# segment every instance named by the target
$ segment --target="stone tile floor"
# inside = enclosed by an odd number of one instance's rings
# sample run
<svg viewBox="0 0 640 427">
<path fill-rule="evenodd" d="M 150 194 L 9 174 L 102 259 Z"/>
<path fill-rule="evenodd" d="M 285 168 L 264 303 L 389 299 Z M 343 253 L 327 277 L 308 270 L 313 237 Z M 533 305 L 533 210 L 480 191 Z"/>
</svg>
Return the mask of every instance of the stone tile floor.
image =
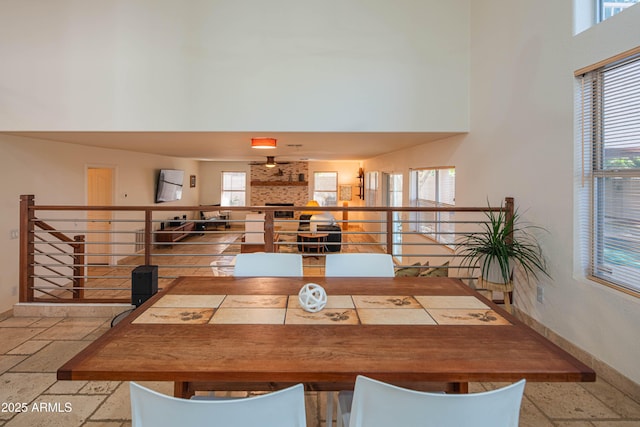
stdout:
<svg viewBox="0 0 640 427">
<path fill-rule="evenodd" d="M 9 317 L 0 321 L 0 426 L 12 427 L 63 426 L 121 427 L 130 425 L 128 382 L 56 381 L 56 369 L 110 327 L 110 318 L 87 318 Z M 521 411 L 520 427 L 623 427 L 640 426 L 640 397 L 631 398 L 601 379 L 594 383 L 527 383 Z M 309 426 L 324 427 L 325 394 L 309 393 L 307 397 L 307 417 Z M 172 383 L 142 383 L 165 394 L 172 394 Z M 487 390 L 503 384 L 471 383 L 470 392 Z"/>
</svg>

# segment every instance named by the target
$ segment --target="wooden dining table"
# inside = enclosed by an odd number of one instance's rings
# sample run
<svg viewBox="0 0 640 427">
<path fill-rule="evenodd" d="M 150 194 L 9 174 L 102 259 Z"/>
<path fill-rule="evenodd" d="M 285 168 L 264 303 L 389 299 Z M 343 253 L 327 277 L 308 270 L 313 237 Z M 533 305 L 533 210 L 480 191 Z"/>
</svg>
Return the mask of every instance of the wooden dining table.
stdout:
<svg viewBox="0 0 640 427">
<path fill-rule="evenodd" d="M 468 382 L 558 381 L 569 382 L 595 381 L 595 371 L 457 279 L 418 277 L 374 278 L 284 277 L 181 277 L 159 292 L 57 370 L 58 380 L 171 381 L 175 383 L 175 396 L 188 397 L 198 390 L 274 390 L 302 382 L 308 390 L 328 391 L 351 389 L 358 374 L 403 386 L 425 389 L 435 383 L 446 383 L 450 391 L 467 392 Z M 298 301 L 298 292 L 306 283 L 316 283 L 326 290 L 328 301 L 323 309 L 315 313 L 304 311 Z"/>
</svg>

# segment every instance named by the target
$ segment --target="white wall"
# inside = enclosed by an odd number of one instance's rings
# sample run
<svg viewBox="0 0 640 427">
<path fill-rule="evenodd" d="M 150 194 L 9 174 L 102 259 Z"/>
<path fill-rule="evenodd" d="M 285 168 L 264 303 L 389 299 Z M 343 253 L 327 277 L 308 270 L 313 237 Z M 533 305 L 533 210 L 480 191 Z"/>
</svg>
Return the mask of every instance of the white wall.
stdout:
<svg viewBox="0 0 640 427">
<path fill-rule="evenodd" d="M 487 201 L 496 206 L 507 196 L 513 196 L 524 219 L 545 227 L 549 232 L 540 236 L 552 278 L 539 282 L 544 289 L 544 304 L 536 301 L 536 283 L 517 283 L 516 299 L 518 307 L 551 329 L 634 381 L 640 383 L 638 326 L 640 322 L 640 300 L 585 279 L 583 272 L 574 269 L 574 257 L 579 256 L 574 230 L 578 213 L 574 206 L 575 186 L 574 153 L 577 148 L 574 141 L 573 70 L 630 49 L 640 39 L 640 7 L 636 6 L 572 38 L 572 11 L 569 2 L 542 1 L 532 2 L 505 2 L 501 0 L 471 1 L 471 130 L 468 135 L 431 143 L 366 161 L 364 170 L 401 171 L 407 173 L 408 168 L 451 165 L 456 167 L 456 204 L 462 206 L 485 206 Z"/>
<path fill-rule="evenodd" d="M 114 204 L 124 206 L 144 206 L 148 205 L 176 207 L 176 211 L 160 212 L 158 218 L 170 218 L 181 206 L 198 204 L 197 189 L 190 189 L 187 183 L 183 188 L 183 198 L 179 201 L 154 205 L 155 184 L 158 169 L 163 168 L 183 169 L 187 180 L 190 174 L 197 174 L 199 164 L 195 161 L 113 150 L 108 150 L 26 138 L 0 135 L 0 182 L 4 183 L 0 191 L 0 238 L 4 241 L 0 248 L 0 313 L 9 310 L 18 300 L 18 272 L 19 239 L 10 239 L 11 231 L 19 228 L 19 200 L 21 194 L 33 194 L 37 205 L 86 205 L 86 169 L 90 166 L 110 167 L 116 170 Z M 68 226 L 84 229 L 84 222 Z"/>
<path fill-rule="evenodd" d="M 109 2 L 13 0 L 3 0 L 0 18 L 0 130 L 103 130 L 268 131 L 468 131 L 469 29 L 469 1 L 359 0 L 243 0 L 114 0 Z"/>
</svg>

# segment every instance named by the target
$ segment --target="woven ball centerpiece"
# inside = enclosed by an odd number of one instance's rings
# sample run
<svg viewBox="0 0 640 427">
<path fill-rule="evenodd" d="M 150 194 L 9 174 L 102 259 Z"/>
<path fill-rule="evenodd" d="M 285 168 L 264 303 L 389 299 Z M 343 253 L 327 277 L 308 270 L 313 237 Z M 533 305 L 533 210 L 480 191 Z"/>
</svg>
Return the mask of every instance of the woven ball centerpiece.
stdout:
<svg viewBox="0 0 640 427">
<path fill-rule="evenodd" d="M 327 302 L 327 295 L 325 289 L 320 285 L 313 283 L 307 283 L 299 290 L 298 299 L 301 306 L 305 311 L 314 313 L 323 309 Z"/>
</svg>

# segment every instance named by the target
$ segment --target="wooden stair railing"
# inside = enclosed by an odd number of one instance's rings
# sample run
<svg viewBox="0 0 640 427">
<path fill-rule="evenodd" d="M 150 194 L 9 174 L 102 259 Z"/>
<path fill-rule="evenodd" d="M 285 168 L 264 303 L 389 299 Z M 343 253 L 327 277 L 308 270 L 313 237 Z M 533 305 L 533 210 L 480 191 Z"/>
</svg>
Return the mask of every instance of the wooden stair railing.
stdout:
<svg viewBox="0 0 640 427">
<path fill-rule="evenodd" d="M 222 250 L 212 249 L 208 252 L 200 252 L 201 245 L 242 245 L 234 240 L 218 239 L 218 234 L 235 234 L 242 228 L 243 220 L 233 219 L 228 230 L 193 229 L 188 236 L 207 236 L 206 240 L 198 239 L 177 243 L 175 253 L 166 250 L 170 247 L 157 238 L 165 232 L 166 223 L 172 219 L 165 212 L 175 216 L 176 206 L 102 206 L 36 205 L 34 195 L 22 195 L 20 199 L 20 217 L 19 302 L 129 303 L 129 299 L 122 296 L 128 285 L 130 270 L 139 265 L 159 264 L 165 271 L 158 278 L 167 281 L 193 271 L 203 275 L 210 269 L 207 258 L 228 257 Z M 407 206 L 393 207 L 323 207 L 317 209 L 327 212 L 353 212 L 358 214 L 349 221 L 342 221 L 340 251 L 384 251 L 394 256 L 399 254 L 398 267 L 410 267 L 417 260 L 427 269 L 429 260 L 440 265 L 450 258 L 447 269 L 456 272 L 458 279 L 473 279 L 473 271 L 460 272 L 462 266 L 455 263 L 455 242 L 439 240 L 437 236 L 450 237 L 485 221 L 481 214 L 491 210 L 505 210 L 508 217 L 513 214 L 513 198 L 506 198 L 505 205 L 499 208 L 442 206 L 424 207 Z M 143 241 L 144 248 L 134 247 L 120 251 L 109 250 L 115 261 L 112 269 L 110 263 L 106 271 L 96 264 L 87 265 L 86 248 L 93 242 L 86 242 L 83 234 L 92 232 L 86 228 L 69 231 L 55 228 L 57 220 L 68 223 L 72 218 L 57 214 L 47 217 L 43 212 L 79 211 L 84 212 L 94 210 L 126 212 L 118 221 L 124 226 L 112 233 L 125 237 L 109 242 L 113 245 L 135 245 Z M 238 217 L 252 211 L 265 212 L 265 251 L 270 252 L 286 250 L 300 251 L 296 238 L 300 224 L 295 220 L 278 220 L 275 215 L 276 206 L 225 207 L 230 212 L 238 212 Z M 455 225 L 442 231 L 425 231 L 414 225 L 422 223 L 435 224 L 442 220 L 434 217 L 435 213 L 451 213 L 441 223 L 451 222 Z M 219 209 L 219 206 L 179 206 L 180 210 L 198 218 L 201 211 Z M 321 273 L 322 263 L 313 261 L 307 265 L 311 271 Z M 309 209 L 302 206 L 293 206 L 292 211 L 301 213 Z M 162 262 L 165 256 L 176 257 L 176 261 Z M 85 216 L 81 215 L 72 221 L 87 222 Z M 400 234 L 401 243 L 395 243 L 394 234 Z M 288 229 L 287 222 L 294 222 L 294 228 Z M 71 238 L 67 233 L 82 233 Z M 275 242 L 276 236 L 284 239 L 280 243 Z M 133 232 L 137 235 L 135 239 L 129 238 Z M 205 256 L 208 262 L 199 263 Z M 196 225 L 202 221 L 192 220 Z"/>
<path fill-rule="evenodd" d="M 85 236 L 77 235 L 72 238 L 61 232 L 45 222 L 36 219 L 33 210 L 28 208 L 34 204 L 33 195 L 21 196 L 21 220 L 20 249 L 21 253 L 20 262 L 20 301 L 31 302 L 36 301 L 34 286 L 35 268 L 38 266 L 62 278 L 69 277 L 49 265 L 41 265 L 36 262 L 36 254 L 41 255 L 62 267 L 69 267 L 69 264 L 53 255 L 45 253 L 35 247 L 35 239 L 39 240 L 62 255 L 67 256 L 67 251 L 61 248 L 55 243 L 49 242 L 36 234 L 36 228 L 45 231 L 47 235 L 56 239 L 62 244 L 70 245 L 73 249 L 72 260 L 72 271 L 71 288 L 57 283 L 53 280 L 41 277 L 40 279 L 63 291 L 72 293 L 74 299 L 84 299 L 85 269 L 84 265 L 85 257 Z M 51 292 L 40 289 L 38 291 L 55 298 L 61 298 Z"/>
</svg>

